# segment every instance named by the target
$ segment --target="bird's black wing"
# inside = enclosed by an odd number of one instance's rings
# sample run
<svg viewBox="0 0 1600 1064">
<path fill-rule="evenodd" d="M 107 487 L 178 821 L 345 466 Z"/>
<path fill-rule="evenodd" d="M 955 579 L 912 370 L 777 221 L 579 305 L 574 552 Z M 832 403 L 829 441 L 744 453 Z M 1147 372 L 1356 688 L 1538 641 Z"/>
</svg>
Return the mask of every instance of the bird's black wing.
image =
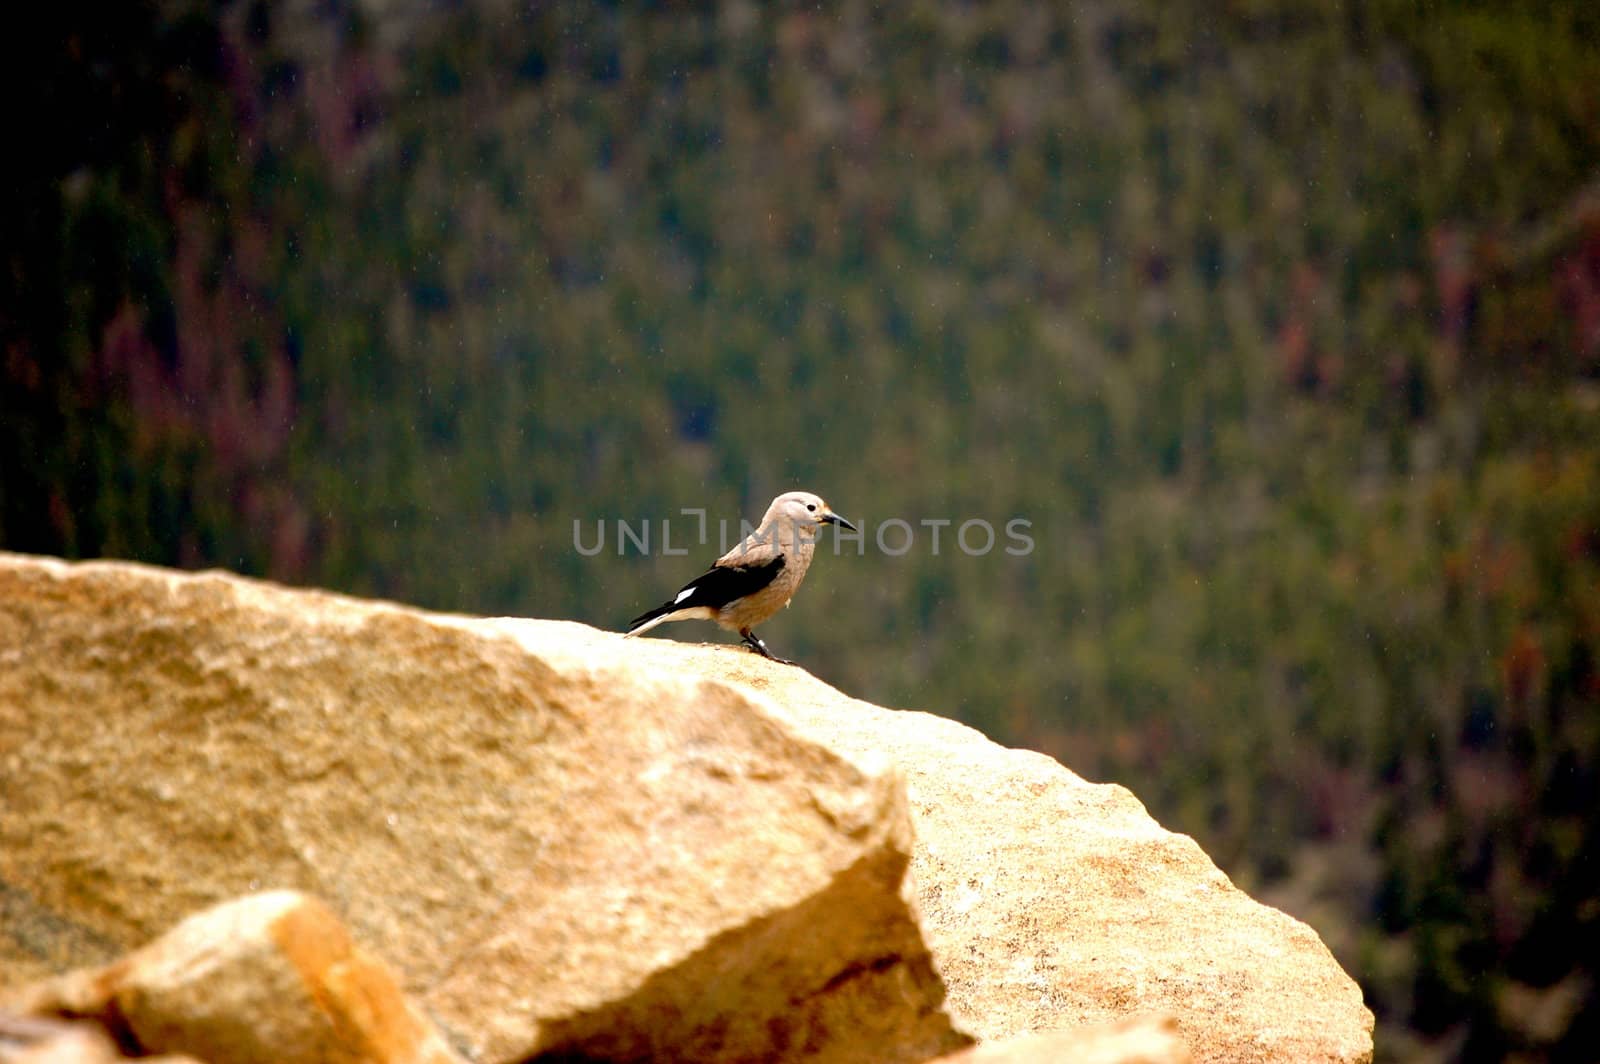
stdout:
<svg viewBox="0 0 1600 1064">
<path fill-rule="evenodd" d="M 685 585 L 672 600 L 635 618 L 628 626 L 629 631 L 655 618 L 678 610 L 700 607 L 719 609 L 734 601 L 758 592 L 772 583 L 787 563 L 780 553 L 768 561 L 756 564 L 714 565 L 706 572 Z"/>
</svg>

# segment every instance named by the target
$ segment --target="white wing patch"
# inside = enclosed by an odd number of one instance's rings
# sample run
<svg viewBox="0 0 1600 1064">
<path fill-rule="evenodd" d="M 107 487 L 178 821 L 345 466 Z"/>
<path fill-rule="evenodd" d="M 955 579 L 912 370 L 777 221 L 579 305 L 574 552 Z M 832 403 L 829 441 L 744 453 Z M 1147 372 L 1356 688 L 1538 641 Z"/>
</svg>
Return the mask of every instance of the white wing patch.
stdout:
<svg viewBox="0 0 1600 1064">
<path fill-rule="evenodd" d="M 673 600 L 675 605 L 682 602 L 693 594 L 695 589 L 691 587 L 683 589 Z"/>
</svg>

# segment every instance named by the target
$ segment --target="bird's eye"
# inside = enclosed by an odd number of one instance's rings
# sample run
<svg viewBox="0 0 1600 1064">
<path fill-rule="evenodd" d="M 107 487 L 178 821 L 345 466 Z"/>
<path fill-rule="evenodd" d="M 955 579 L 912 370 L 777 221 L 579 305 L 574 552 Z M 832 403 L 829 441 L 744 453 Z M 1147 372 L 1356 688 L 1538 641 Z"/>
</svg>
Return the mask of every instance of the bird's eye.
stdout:
<svg viewBox="0 0 1600 1064">
<path fill-rule="evenodd" d="M 815 504 L 807 504 L 807 510 L 813 512 L 816 510 Z"/>
</svg>

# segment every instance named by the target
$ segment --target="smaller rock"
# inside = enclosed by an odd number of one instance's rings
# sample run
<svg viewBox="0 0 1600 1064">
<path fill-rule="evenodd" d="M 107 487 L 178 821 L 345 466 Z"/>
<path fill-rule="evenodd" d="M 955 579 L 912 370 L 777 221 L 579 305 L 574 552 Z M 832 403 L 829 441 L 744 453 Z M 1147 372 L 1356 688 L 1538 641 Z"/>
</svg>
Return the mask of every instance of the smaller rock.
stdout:
<svg viewBox="0 0 1600 1064">
<path fill-rule="evenodd" d="M 1140 1017 L 1103 1025 L 1024 1035 L 983 1044 L 939 1058 L 931 1064 L 1054 1064 L 1068 1060 L 1076 1064 L 1190 1064 L 1193 1058 L 1180 1036 L 1176 1019 L 1169 1017 Z"/>
<path fill-rule="evenodd" d="M 370 1064 L 462 1064 L 434 1026 L 404 997 L 394 972 L 356 946 L 336 916 L 320 900 L 292 891 L 271 891 L 232 900 L 192 916 L 156 940 L 105 968 L 73 972 L 13 992 L 4 1005 L 33 1014 L 98 1019 L 118 1040 L 144 1054 L 181 1053 L 230 1064 L 273 1064 L 286 1060 L 361 1061 Z"/>
<path fill-rule="evenodd" d="M 104 1032 L 93 1025 L 0 1014 L 0 1064 L 116 1064 L 122 1057 L 116 1046 Z"/>
<path fill-rule="evenodd" d="M 29 1017 L 0 1013 L 0 1064 L 122 1064 L 127 1059 L 104 1030 L 90 1023 Z M 199 1064 L 190 1058 L 170 1056 L 140 1058 L 142 1064 Z"/>
</svg>

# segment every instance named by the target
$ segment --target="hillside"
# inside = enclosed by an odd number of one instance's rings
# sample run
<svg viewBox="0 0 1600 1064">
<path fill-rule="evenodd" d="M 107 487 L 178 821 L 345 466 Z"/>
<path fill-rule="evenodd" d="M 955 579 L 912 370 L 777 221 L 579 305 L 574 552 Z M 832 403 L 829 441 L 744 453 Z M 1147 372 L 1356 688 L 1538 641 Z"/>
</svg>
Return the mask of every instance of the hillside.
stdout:
<svg viewBox="0 0 1600 1064">
<path fill-rule="evenodd" d="M 0 547 L 209 566 L 451 610 L 569 618 L 615 629 L 716 556 L 716 521 L 753 520 L 779 489 L 808 487 L 869 530 L 862 552 L 824 550 L 795 604 L 762 635 L 853 696 L 940 711 L 1139 793 L 1166 824 L 1193 834 L 1235 880 L 1316 926 L 1378 1013 L 1378 1056 L 1579 1057 L 1596 1039 L 1600 672 L 1600 8 L 1565 3 L 1300 6 L 1262 0 L 1225 5 L 1081 3 L 1054 13 L 1020 3 L 767 11 L 744 3 L 640 11 L 562 3 L 523 16 L 493 5 L 122 5 L 114 12 L 59 11 L 8 72 L 30 136 L 0 212 Z M 1031 552 L 966 552 L 954 538 L 963 522 L 1026 520 Z M 654 551 L 576 548 L 617 520 L 655 526 Z M 662 520 L 690 554 L 661 552 Z"/>
</svg>

